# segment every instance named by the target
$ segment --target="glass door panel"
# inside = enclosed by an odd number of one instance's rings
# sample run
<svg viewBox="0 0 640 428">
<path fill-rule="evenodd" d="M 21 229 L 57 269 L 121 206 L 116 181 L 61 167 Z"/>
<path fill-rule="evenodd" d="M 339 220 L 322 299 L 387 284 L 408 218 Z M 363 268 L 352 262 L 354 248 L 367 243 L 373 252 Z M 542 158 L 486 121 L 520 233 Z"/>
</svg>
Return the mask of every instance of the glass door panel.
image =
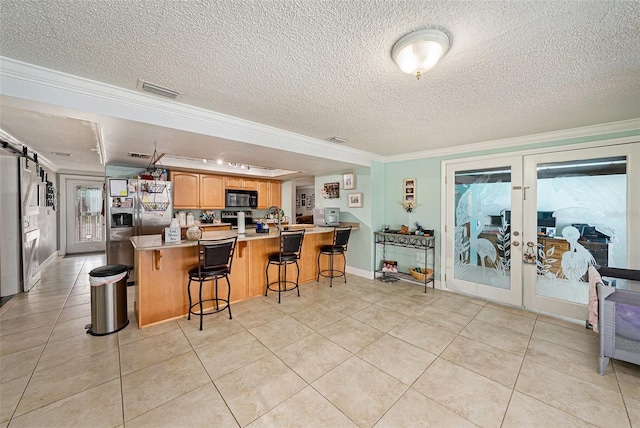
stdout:
<svg viewBox="0 0 640 428">
<path fill-rule="evenodd" d="M 516 229 L 512 223 L 512 212 L 521 212 L 518 204 L 513 205 L 515 191 L 519 193 L 521 178 L 521 157 L 509 158 L 483 162 L 483 168 L 477 168 L 478 162 L 456 164 L 447 166 L 447 197 L 448 222 L 454 226 L 454 232 L 447 235 L 447 252 L 446 285 L 449 289 L 496 300 L 511 304 L 521 305 L 521 286 L 513 281 L 520 276 L 520 264 L 512 265 L 513 250 L 511 240 L 512 230 L 519 236 L 519 221 Z M 518 201 L 520 197 L 518 193 L 515 197 Z M 517 260 L 521 259 L 518 250 Z"/>
<path fill-rule="evenodd" d="M 66 252 L 70 254 L 105 251 L 105 238 L 104 217 L 102 213 L 103 201 L 103 181 L 84 179 L 86 180 L 66 180 Z"/>
<path fill-rule="evenodd" d="M 584 304 L 588 304 L 588 282 L 587 269 L 591 265 L 626 267 L 626 229 L 627 191 L 626 158 L 624 156 L 564 162 L 542 163 L 537 165 L 537 239 L 538 255 L 536 289 L 537 295 Z"/>
</svg>

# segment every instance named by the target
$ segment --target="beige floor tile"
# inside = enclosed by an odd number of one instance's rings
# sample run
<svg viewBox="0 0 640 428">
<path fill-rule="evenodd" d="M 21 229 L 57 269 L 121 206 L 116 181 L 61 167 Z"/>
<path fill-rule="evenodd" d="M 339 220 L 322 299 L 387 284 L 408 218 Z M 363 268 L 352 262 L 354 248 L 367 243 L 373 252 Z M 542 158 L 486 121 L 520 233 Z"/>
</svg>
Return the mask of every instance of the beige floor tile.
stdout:
<svg viewBox="0 0 640 428">
<path fill-rule="evenodd" d="M 403 340 L 409 343 L 425 350 L 433 354 L 438 355 L 451 343 L 456 336 L 456 334 L 447 330 L 413 319 L 407 319 L 404 323 L 391 330 L 388 334 Z"/>
<path fill-rule="evenodd" d="M 182 329 L 190 343 L 195 348 L 206 345 L 233 335 L 247 330 L 235 319 L 228 319 L 228 312 L 222 312 L 218 314 L 206 317 L 203 324 L 203 330 L 199 330 L 199 320 L 193 317 L 190 321 L 185 318 L 177 321 Z"/>
<path fill-rule="evenodd" d="M 346 317 L 346 315 L 340 312 L 335 311 L 325 307 L 325 305 L 315 304 L 315 305 L 304 310 L 293 313 L 290 316 L 315 331 L 317 331 L 334 323 Z"/>
<path fill-rule="evenodd" d="M 306 387 L 253 422 L 248 425 L 247 428 L 293 427 L 296 426 L 310 428 L 324 428 L 328 427 L 337 428 L 354 428 L 358 426 L 356 425 L 311 387 Z"/>
<path fill-rule="evenodd" d="M 233 318 L 241 324 L 244 328 L 249 329 L 254 328 L 281 317 L 285 316 L 284 312 L 280 311 L 277 307 L 268 303 L 264 302 L 260 305 L 256 305 L 254 310 L 235 310 L 245 307 L 236 308 L 236 304 L 232 305 L 232 310 Z"/>
<path fill-rule="evenodd" d="M 431 304 L 434 307 L 444 309 L 464 315 L 474 317 L 484 306 L 473 302 L 453 297 L 448 296 L 444 296 Z"/>
<path fill-rule="evenodd" d="M 277 293 L 269 293 L 268 298 L 268 302 L 273 305 L 276 305 L 276 308 L 286 314 L 290 314 L 304 310 L 316 304 L 313 299 L 305 296 L 303 291 L 301 291 L 301 296 L 297 297 L 297 292 L 293 291 L 289 293 L 282 294 L 280 304 L 277 303 Z M 233 313 L 233 306 L 232 311 Z"/>
<path fill-rule="evenodd" d="M 513 394 L 502 425 L 503 428 L 520 428 L 557 427 L 570 428 L 595 427 L 593 425 L 537 400 L 515 390 Z"/>
<path fill-rule="evenodd" d="M 91 294 L 89 293 L 86 293 L 82 294 L 77 294 L 69 295 L 64 305 L 64 307 L 70 307 L 84 304 L 91 303 Z"/>
<path fill-rule="evenodd" d="M 181 329 L 173 329 L 161 334 L 152 336 L 120 347 L 120 362 L 122 375 L 134 372 L 143 368 L 148 367 L 176 356 L 192 350 L 187 339 Z"/>
<path fill-rule="evenodd" d="M 313 330 L 289 316 L 284 316 L 262 325 L 249 330 L 257 339 L 270 349 L 274 351 L 312 334 Z"/>
<path fill-rule="evenodd" d="M 340 312 L 346 315 L 350 315 L 363 309 L 371 305 L 372 303 L 361 299 L 357 297 L 349 295 L 345 295 L 337 299 L 332 302 L 329 309 Z"/>
<path fill-rule="evenodd" d="M 380 420 L 375 426 L 377 428 L 396 428 L 405 427 L 409 428 L 418 427 L 441 427 L 472 428 L 476 427 L 476 425 L 427 397 L 410 388 Z"/>
<path fill-rule="evenodd" d="M 211 382 L 207 384 L 176 398 L 126 423 L 126 428 L 157 427 L 180 427 L 184 426 L 201 427 L 209 426 L 230 427 L 238 427 L 237 423 L 217 390 Z"/>
<path fill-rule="evenodd" d="M 526 356 L 527 360 L 550 368 L 555 369 L 610 390 L 614 392 L 619 392 L 620 390 L 613 368 L 609 365 L 606 370 L 605 376 L 601 376 L 598 371 L 599 357 L 591 355 L 549 342 L 532 337 Z"/>
<path fill-rule="evenodd" d="M 44 348 L 44 343 L 39 346 L 22 351 L 10 354 L 0 357 L 0 384 L 23 376 L 30 376 L 33 372 L 40 356 Z"/>
<path fill-rule="evenodd" d="M 11 421 L 11 427 L 41 427 L 46 420 L 46 426 L 55 427 L 113 427 L 122 424 L 122 398 L 120 381 L 117 379 L 112 381 L 84 391 L 26 414 Z"/>
<path fill-rule="evenodd" d="M 117 335 L 98 336 L 94 336 L 87 334 L 69 337 L 69 338 L 53 342 L 48 342 L 35 370 L 38 371 L 73 361 L 86 356 L 97 354 L 110 349 L 118 347 Z"/>
<path fill-rule="evenodd" d="M 36 347 L 44 345 L 47 341 L 53 326 L 48 326 L 20 332 L 0 337 L 0 356 L 4 356 Z"/>
<path fill-rule="evenodd" d="M 625 403 L 628 413 L 632 428 L 640 427 L 640 399 L 638 400 L 631 398 L 625 397 Z"/>
<path fill-rule="evenodd" d="M 210 344 L 195 349 L 197 354 L 209 375 L 214 380 L 246 365 L 270 353 L 267 347 L 262 344 L 252 335 L 245 331 Z"/>
<path fill-rule="evenodd" d="M 478 305 L 485 306 L 488 302 L 485 300 L 468 295 L 463 294 L 454 292 L 447 292 L 445 295 L 448 297 L 473 303 Z"/>
<path fill-rule="evenodd" d="M 21 415 L 83 391 L 115 379 L 119 378 L 120 374 L 117 349 L 111 349 L 98 354 L 94 354 L 83 358 L 77 358 L 70 362 L 45 370 L 38 371 L 32 376 L 16 411 L 16 416 Z"/>
<path fill-rule="evenodd" d="M 404 393 L 408 387 L 396 379 L 359 358 L 354 356 L 313 383 L 312 386 L 336 407 L 360 427 L 372 427 L 398 399 Z"/>
<path fill-rule="evenodd" d="M 216 380 L 214 382 L 222 396 L 241 426 L 245 425 L 256 419 L 304 388 L 306 384 L 303 380 L 274 355 L 270 354 Z"/>
<path fill-rule="evenodd" d="M 413 388 L 463 417 L 482 427 L 496 427 L 500 425 L 508 405 L 512 390 L 499 383 L 448 361 L 438 358 L 415 383 Z"/>
<path fill-rule="evenodd" d="M 615 373 L 620 386 L 620 390 L 625 397 L 635 398 L 640 400 L 640 365 L 633 364 L 617 360 L 613 360 L 613 364 L 615 368 Z"/>
<path fill-rule="evenodd" d="M 367 325 L 350 317 L 347 317 L 319 331 L 320 334 L 351 352 L 356 353 L 368 345 L 376 340 L 384 334 L 383 332 Z"/>
<path fill-rule="evenodd" d="M 31 376 L 27 375 L 22 377 L 15 378 L 9 381 L 0 384 L 0 422 L 8 421 L 12 417 L 25 390 Z"/>
<path fill-rule="evenodd" d="M 63 306 L 67 296 L 61 296 L 43 301 L 33 302 L 18 302 L 2 316 L 2 322 L 15 318 L 22 317 L 53 311 L 59 311 Z"/>
<path fill-rule="evenodd" d="M 122 385 L 125 421 L 130 420 L 162 405 L 211 381 L 193 350 L 175 357 L 152 366 L 147 367 L 122 377 Z"/>
<path fill-rule="evenodd" d="M 65 339 L 77 335 L 87 334 L 87 330 L 85 328 L 86 325 L 91 323 L 91 316 L 84 317 L 66 321 L 57 323 L 53 330 L 51 335 L 49 341 L 55 341 Z"/>
<path fill-rule="evenodd" d="M 596 356 L 599 355 L 600 344 L 598 335 L 592 331 L 585 329 L 581 332 L 541 321 L 537 321 L 532 337 L 550 342 Z"/>
<path fill-rule="evenodd" d="M 434 307 L 432 305 L 427 307 L 412 317 L 418 320 L 448 330 L 454 333 L 458 333 L 463 330 L 473 317 L 456 313 L 451 311 Z"/>
<path fill-rule="evenodd" d="M 275 351 L 276 355 L 297 373 L 301 377 L 307 382 L 311 383 L 337 366 L 344 361 L 349 358 L 352 354 L 316 332 L 306 337 L 285 347 Z"/>
<path fill-rule="evenodd" d="M 381 291 L 369 286 L 361 286 L 357 289 L 352 288 L 349 292 L 349 295 L 371 303 L 376 303 L 386 299 L 390 297 L 388 293 Z"/>
<path fill-rule="evenodd" d="M 12 335 L 16 333 L 23 332 L 29 330 L 33 332 L 37 330 L 50 332 L 57 320 L 60 314 L 60 310 L 54 310 L 16 318 L 0 320 L 0 336 Z"/>
<path fill-rule="evenodd" d="M 524 358 L 499 349 L 459 335 L 440 356 L 451 362 L 487 377 L 508 387 L 513 388 Z"/>
<path fill-rule="evenodd" d="M 90 295 L 91 287 L 89 284 L 85 285 L 79 285 L 76 283 L 69 293 L 69 297 L 77 295 L 85 294 L 89 293 Z M 128 296 L 127 301 L 128 303 L 134 300 Z"/>
<path fill-rule="evenodd" d="M 59 322 L 67 321 L 73 319 L 89 316 L 91 316 L 91 307 L 89 303 L 88 304 L 84 304 L 63 308 L 60 314 L 58 321 Z"/>
<path fill-rule="evenodd" d="M 357 355 L 364 360 L 407 385 L 411 385 L 437 357 L 437 356 L 397 338 L 387 334 L 360 351 Z"/>
<path fill-rule="evenodd" d="M 474 319 L 460 333 L 460 335 L 483 343 L 519 356 L 524 356 L 531 336 L 506 328 Z"/>
<path fill-rule="evenodd" d="M 390 294 L 388 298 L 382 300 L 376 303 L 376 305 L 383 307 L 408 316 L 411 316 L 424 309 L 428 305 L 440 298 L 429 294 L 426 294 L 422 296 Z"/>
<path fill-rule="evenodd" d="M 485 307 L 477 314 L 476 319 L 482 321 L 502 327 L 511 329 L 530 336 L 536 322 L 535 319 L 525 316 L 515 314 L 501 310 Z"/>
<path fill-rule="evenodd" d="M 408 317 L 398 312 L 374 304 L 367 307 L 360 311 L 353 313 L 351 317 L 360 321 L 383 332 L 387 332 L 390 330 L 403 323 Z"/>
<path fill-rule="evenodd" d="M 491 302 L 487 302 L 486 307 L 499 310 L 526 317 L 534 319 L 538 319 L 538 313 L 533 311 L 528 310 L 523 308 L 502 304 Z"/>
<path fill-rule="evenodd" d="M 125 328 L 117 332 L 119 346 L 121 347 L 130 343 L 164 333 L 171 330 L 178 329 L 179 327 L 178 322 L 172 321 L 165 322 L 147 327 L 143 329 L 139 329 L 137 326 L 137 322 L 131 314 L 129 316 L 130 324 Z"/>
<path fill-rule="evenodd" d="M 629 421 L 621 395 L 588 382 L 554 369 L 536 364 L 525 359 L 516 384 L 516 390 L 595 425 L 606 427 L 629 427 Z"/>
<path fill-rule="evenodd" d="M 585 321 L 581 320 L 567 319 L 562 318 L 558 316 L 553 316 L 542 313 L 538 315 L 537 320 L 550 324 L 552 324 L 584 333 L 587 329 L 586 328 Z"/>
</svg>

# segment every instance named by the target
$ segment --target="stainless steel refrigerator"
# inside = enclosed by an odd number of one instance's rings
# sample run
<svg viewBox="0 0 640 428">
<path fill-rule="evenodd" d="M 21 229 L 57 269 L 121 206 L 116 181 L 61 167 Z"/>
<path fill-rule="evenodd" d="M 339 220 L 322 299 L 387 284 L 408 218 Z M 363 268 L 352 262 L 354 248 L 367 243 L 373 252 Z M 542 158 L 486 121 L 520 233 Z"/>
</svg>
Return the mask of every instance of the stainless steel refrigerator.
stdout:
<svg viewBox="0 0 640 428">
<path fill-rule="evenodd" d="M 160 234 L 164 228 L 169 226 L 173 216 L 172 195 L 172 183 L 167 181 L 108 178 L 106 187 L 108 196 L 107 201 L 107 264 L 121 264 L 133 267 L 134 263 L 134 250 L 129 238 L 133 236 Z M 133 272 L 129 277 L 134 278 Z"/>
</svg>

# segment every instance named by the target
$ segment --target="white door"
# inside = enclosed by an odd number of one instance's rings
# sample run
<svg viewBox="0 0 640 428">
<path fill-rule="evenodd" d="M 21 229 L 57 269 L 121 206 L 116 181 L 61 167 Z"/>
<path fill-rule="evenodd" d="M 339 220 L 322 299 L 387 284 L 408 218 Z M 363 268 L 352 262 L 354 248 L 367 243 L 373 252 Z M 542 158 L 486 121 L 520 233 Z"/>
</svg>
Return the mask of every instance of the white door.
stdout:
<svg viewBox="0 0 640 428">
<path fill-rule="evenodd" d="M 524 264 L 524 306 L 577 319 L 586 319 L 589 287 L 587 271 L 590 264 L 622 268 L 640 268 L 640 252 L 636 244 L 640 239 L 640 231 L 638 218 L 640 211 L 640 193 L 637 188 L 640 181 L 640 144 L 636 143 L 600 148 L 524 156 L 525 186 L 530 189 L 524 202 L 525 227 L 523 245 L 535 248 L 537 264 Z"/>
<path fill-rule="evenodd" d="M 520 306 L 522 302 L 521 263 L 511 261 L 521 259 L 522 255 L 520 246 L 522 197 L 522 156 L 498 158 L 449 164 L 446 168 L 446 225 L 445 285 L 447 289 L 509 304 Z"/>
<path fill-rule="evenodd" d="M 66 179 L 66 253 L 72 254 L 94 252 L 100 252 L 105 250 L 105 229 L 103 211 L 103 196 L 104 179 Z"/>
<path fill-rule="evenodd" d="M 586 319 L 588 295 L 588 266 L 592 264 L 640 269 L 640 247 L 633 244 L 640 241 L 640 191 L 640 142 L 591 149 L 568 150 L 501 158 L 483 158 L 446 164 L 445 240 L 444 255 L 446 288 L 487 299 L 578 319 Z"/>
<path fill-rule="evenodd" d="M 36 171 L 36 164 L 21 157 L 20 166 L 20 181 L 21 203 L 22 229 L 22 287 L 25 292 L 30 290 L 40 278 L 40 272 L 38 250 L 38 244 L 40 235 L 39 224 L 39 208 L 38 203 L 40 178 Z"/>
</svg>

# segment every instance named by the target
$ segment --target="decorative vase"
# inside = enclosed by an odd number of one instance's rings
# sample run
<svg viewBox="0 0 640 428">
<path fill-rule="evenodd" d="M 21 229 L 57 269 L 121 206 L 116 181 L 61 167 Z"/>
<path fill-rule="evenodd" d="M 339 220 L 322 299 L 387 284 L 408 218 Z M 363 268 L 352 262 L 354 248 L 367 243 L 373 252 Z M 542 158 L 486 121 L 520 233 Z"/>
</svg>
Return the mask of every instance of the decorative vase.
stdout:
<svg viewBox="0 0 640 428">
<path fill-rule="evenodd" d="M 199 240 L 202 236 L 202 230 L 196 225 L 192 225 L 194 226 L 189 227 L 186 232 L 186 236 L 187 240 L 191 240 L 195 241 Z"/>
</svg>

